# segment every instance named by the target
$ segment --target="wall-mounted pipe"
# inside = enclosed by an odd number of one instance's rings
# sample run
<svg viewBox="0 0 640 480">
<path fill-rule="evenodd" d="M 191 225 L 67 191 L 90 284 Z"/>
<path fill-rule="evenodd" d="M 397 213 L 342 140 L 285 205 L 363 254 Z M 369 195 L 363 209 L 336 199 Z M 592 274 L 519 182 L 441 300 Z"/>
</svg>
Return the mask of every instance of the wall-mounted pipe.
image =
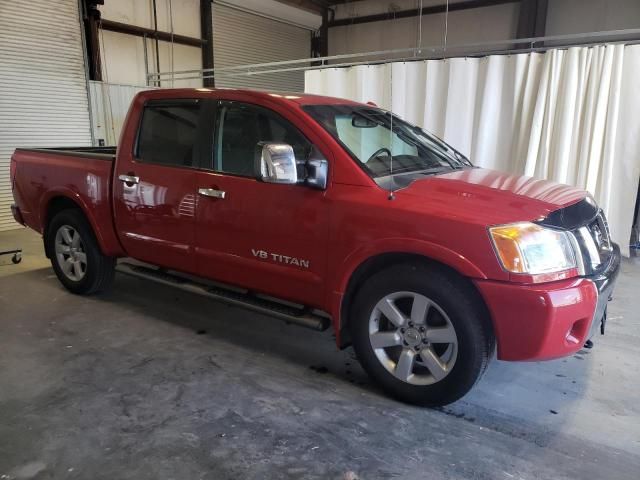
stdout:
<svg viewBox="0 0 640 480">
<path fill-rule="evenodd" d="M 157 17 L 157 11 L 156 0 L 152 0 L 153 10 L 153 16 L 155 39 L 155 45 L 156 67 L 156 72 L 160 72 L 159 44 L 158 34 Z M 158 77 L 156 86 L 161 86 L 161 81 Z M 172 35 L 170 35 L 170 40 L 173 41 Z"/>
<path fill-rule="evenodd" d="M 311 70 L 322 68 L 332 68 L 403 61 L 412 61 L 442 58 L 443 45 L 345 54 L 322 57 L 291 60 L 208 69 L 153 73 L 149 74 L 151 80 L 167 76 L 175 76 L 175 80 L 181 80 L 214 77 L 214 75 L 222 77 L 249 76 L 271 73 L 276 73 Z M 515 39 L 447 46 L 447 56 L 474 57 L 490 55 L 545 51 L 552 48 L 564 48 L 609 43 L 640 44 L 640 29 L 621 30 Z M 521 44 L 527 44 L 531 47 L 521 50 L 516 47 Z M 328 61 L 342 60 L 337 63 L 328 63 Z M 512 48 L 503 48 L 507 45 L 512 45 Z M 536 48 L 535 45 L 545 45 Z"/>
</svg>

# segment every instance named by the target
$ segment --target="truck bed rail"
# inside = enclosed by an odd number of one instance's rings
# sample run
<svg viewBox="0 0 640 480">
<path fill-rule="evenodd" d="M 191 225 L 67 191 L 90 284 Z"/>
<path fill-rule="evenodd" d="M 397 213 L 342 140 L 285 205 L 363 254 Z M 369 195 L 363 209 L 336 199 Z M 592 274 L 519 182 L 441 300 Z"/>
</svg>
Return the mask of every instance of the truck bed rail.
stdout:
<svg viewBox="0 0 640 480">
<path fill-rule="evenodd" d="M 117 147 L 55 147 L 53 148 L 17 148 L 16 151 L 45 153 L 52 154 L 78 157 L 95 159 L 115 162 L 116 150 Z"/>
</svg>

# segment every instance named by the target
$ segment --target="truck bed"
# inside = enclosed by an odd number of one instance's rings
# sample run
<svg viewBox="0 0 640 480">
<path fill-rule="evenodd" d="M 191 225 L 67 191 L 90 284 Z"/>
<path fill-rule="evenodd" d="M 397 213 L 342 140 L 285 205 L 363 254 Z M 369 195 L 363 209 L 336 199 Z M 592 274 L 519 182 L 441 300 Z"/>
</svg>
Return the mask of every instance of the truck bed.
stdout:
<svg viewBox="0 0 640 480">
<path fill-rule="evenodd" d="M 56 202 L 71 200 L 83 209 L 104 252 L 113 255 L 118 254 L 120 246 L 113 225 L 113 218 L 111 202 L 111 190 L 112 174 L 115 163 L 116 147 L 60 147 L 56 148 L 21 148 L 16 150 L 12 157 L 12 178 L 15 203 L 20 209 L 24 224 L 37 231 L 44 233 L 50 210 L 56 206 Z"/>
</svg>

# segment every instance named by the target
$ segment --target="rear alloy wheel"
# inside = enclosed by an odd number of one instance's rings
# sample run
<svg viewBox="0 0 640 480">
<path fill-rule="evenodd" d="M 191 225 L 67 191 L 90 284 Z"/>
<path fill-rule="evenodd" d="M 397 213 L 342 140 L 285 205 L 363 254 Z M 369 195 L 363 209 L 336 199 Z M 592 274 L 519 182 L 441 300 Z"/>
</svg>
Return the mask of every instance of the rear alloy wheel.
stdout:
<svg viewBox="0 0 640 480">
<path fill-rule="evenodd" d="M 55 254 L 58 265 L 66 277 L 71 281 L 78 282 L 85 276 L 87 268 L 87 256 L 84 250 L 84 244 L 80 235 L 74 228 L 68 225 L 62 225 L 56 233 L 55 240 Z"/>
<path fill-rule="evenodd" d="M 389 394 L 402 401 L 425 406 L 441 406 L 458 400 L 470 390 L 484 372 L 493 353 L 495 343 L 487 311 L 473 287 L 461 277 L 442 267 L 404 264 L 391 267 L 372 276 L 358 290 L 350 309 L 349 326 L 354 349 L 365 371 Z"/>
<path fill-rule="evenodd" d="M 98 244 L 92 229 L 80 209 L 68 209 L 60 212 L 53 217 L 49 223 L 45 237 L 47 253 L 51 260 L 52 266 L 60 282 L 71 292 L 79 294 L 91 294 L 108 288 L 114 279 L 116 259 L 103 254 Z"/>
</svg>

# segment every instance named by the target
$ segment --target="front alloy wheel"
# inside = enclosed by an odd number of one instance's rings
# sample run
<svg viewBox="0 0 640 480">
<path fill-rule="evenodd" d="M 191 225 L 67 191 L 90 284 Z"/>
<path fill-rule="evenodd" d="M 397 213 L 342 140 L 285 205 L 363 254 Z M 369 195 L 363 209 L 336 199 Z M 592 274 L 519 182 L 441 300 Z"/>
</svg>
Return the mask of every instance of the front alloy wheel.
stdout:
<svg viewBox="0 0 640 480">
<path fill-rule="evenodd" d="M 383 366 L 399 380 L 415 385 L 429 385 L 440 381 L 450 373 L 456 362 L 458 350 L 458 343 L 455 330 L 449 318 L 439 305 L 424 295 L 414 292 L 397 292 L 387 295 L 378 302 L 371 313 L 369 321 L 369 338 L 375 354 Z"/>
<path fill-rule="evenodd" d="M 446 268 L 425 263 L 403 264 L 390 267 L 373 275 L 359 288 L 350 307 L 348 321 L 352 343 L 361 365 L 371 378 L 389 394 L 405 402 L 428 406 L 441 406 L 458 400 L 470 390 L 485 370 L 495 348 L 495 341 L 488 311 L 471 282 Z"/>
</svg>

